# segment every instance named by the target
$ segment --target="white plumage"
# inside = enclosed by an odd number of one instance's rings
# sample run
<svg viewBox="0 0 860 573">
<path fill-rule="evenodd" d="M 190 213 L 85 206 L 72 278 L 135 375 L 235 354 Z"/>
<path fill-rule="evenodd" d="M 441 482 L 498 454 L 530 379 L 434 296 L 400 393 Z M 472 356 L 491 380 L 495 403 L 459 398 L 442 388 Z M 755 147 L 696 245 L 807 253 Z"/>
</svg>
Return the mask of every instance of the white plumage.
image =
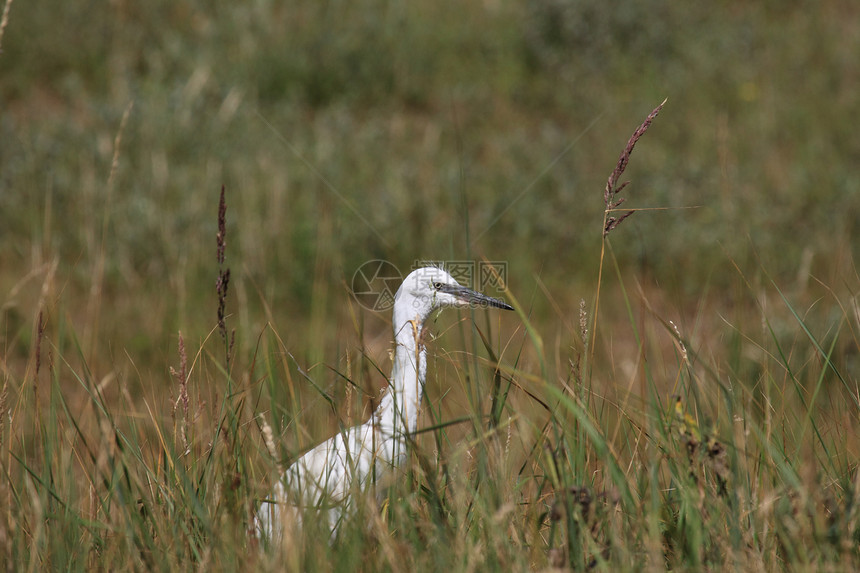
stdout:
<svg viewBox="0 0 860 573">
<path fill-rule="evenodd" d="M 364 490 L 368 484 L 384 477 L 406 461 L 408 437 L 416 431 L 426 372 L 426 352 L 422 340 L 423 324 L 433 311 L 445 307 L 492 307 L 513 310 L 507 303 L 461 286 L 450 274 L 437 267 L 424 267 L 414 271 L 407 276 L 396 293 L 393 314 L 393 323 L 396 348 L 389 388 L 370 420 L 362 425 L 346 429 L 307 452 L 290 466 L 275 486 L 269 499 L 262 502 L 257 515 L 257 530 L 264 537 L 275 540 L 283 534 L 288 523 L 300 523 L 299 507 L 314 507 L 326 512 L 333 535 L 344 512 L 348 509 L 351 493 L 357 489 Z"/>
</svg>

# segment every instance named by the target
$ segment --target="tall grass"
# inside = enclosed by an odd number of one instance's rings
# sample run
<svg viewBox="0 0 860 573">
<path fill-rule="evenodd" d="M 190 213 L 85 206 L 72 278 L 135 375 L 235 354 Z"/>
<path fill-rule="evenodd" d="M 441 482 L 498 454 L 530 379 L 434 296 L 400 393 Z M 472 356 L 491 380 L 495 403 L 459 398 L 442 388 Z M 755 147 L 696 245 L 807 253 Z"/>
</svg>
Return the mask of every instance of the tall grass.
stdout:
<svg viewBox="0 0 860 573">
<path fill-rule="evenodd" d="M 202 570 L 410 570 L 540 569 L 581 570 L 703 569 L 852 569 L 858 567 L 857 419 L 860 397 L 852 362 L 859 349 L 860 313 L 851 288 L 827 289 L 828 303 L 801 308 L 777 282 L 738 274 L 739 297 L 756 301 L 757 313 L 741 305 L 722 313 L 720 326 L 700 314 L 676 322 L 661 315 L 660 293 L 630 289 L 609 242 L 606 249 L 617 279 L 601 278 L 603 312 L 558 308 L 563 334 L 548 342 L 530 316 L 532 301 L 508 288 L 505 293 L 518 310 L 518 321 L 452 315 L 438 319 L 424 418 L 406 466 L 377 493 L 363 492 L 333 542 L 313 514 L 306 515 L 301 529 L 275 547 L 260 542 L 251 524 L 258 502 L 294 454 L 319 440 L 333 424 L 352 424 L 366 418 L 388 364 L 364 344 L 344 346 L 336 362 L 310 368 L 292 355 L 277 324 L 237 336 L 253 336 L 250 352 L 235 352 L 228 291 L 226 194 L 223 188 L 217 212 L 216 288 L 209 295 L 214 326 L 197 343 L 176 335 L 170 410 L 157 387 L 138 379 L 133 369 L 98 378 L 73 325 L 53 306 L 55 274 L 46 273 L 25 369 L 5 360 L 0 398 L 2 461 L 0 540 L 7 569 Z M 628 346 L 618 348 L 616 329 L 629 330 Z M 629 318 L 604 325 L 619 308 Z M 366 327 L 354 321 L 356 340 L 362 340 Z"/>
<path fill-rule="evenodd" d="M 626 13 L 582 2 L 390 4 L 364 0 L 337 14 L 323 4 L 225 6 L 184 0 L 88 9 L 69 2 L 4 3 L 0 84 L 0 563 L 7 570 L 662 570 L 857 570 L 860 313 L 855 255 L 858 180 L 850 168 L 858 150 L 849 117 L 857 117 L 856 8 L 837 2 L 815 7 L 727 3 L 704 15 L 686 6 L 646 2 Z M 271 548 L 257 538 L 250 524 L 259 501 L 295 454 L 370 415 L 390 367 L 389 319 L 355 306 L 345 285 L 353 269 L 370 258 L 386 258 L 404 268 L 419 258 L 472 258 L 474 254 L 510 264 L 505 297 L 521 312 L 515 317 L 444 312 L 435 322 L 422 427 L 400 476 L 361 496 L 333 544 L 311 514 L 300 533 Z M 623 208 L 644 211 L 618 225 L 617 199 L 599 194 L 625 135 L 663 93 L 671 100 L 628 166 L 637 187 Z"/>
</svg>

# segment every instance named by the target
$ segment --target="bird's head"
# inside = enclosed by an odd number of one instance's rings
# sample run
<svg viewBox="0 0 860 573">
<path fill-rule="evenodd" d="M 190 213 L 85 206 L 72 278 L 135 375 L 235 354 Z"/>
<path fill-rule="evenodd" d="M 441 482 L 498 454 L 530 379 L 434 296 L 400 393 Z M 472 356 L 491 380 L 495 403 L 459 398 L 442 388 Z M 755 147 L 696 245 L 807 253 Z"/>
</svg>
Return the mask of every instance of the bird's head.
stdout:
<svg viewBox="0 0 860 573">
<path fill-rule="evenodd" d="M 406 277 L 395 296 L 395 314 L 399 311 L 416 316 L 420 316 L 422 320 L 435 310 L 446 307 L 458 307 L 497 308 L 509 310 L 514 310 L 511 306 L 500 300 L 480 293 L 460 285 L 450 274 L 438 267 L 425 267 L 415 270 Z"/>
</svg>

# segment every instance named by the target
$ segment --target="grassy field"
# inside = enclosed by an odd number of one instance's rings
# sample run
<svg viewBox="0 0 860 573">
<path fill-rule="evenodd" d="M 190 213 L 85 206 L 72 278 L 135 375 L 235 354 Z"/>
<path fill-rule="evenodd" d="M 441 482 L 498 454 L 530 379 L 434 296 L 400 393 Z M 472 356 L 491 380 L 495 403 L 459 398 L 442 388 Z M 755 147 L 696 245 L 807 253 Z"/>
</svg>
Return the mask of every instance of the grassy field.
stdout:
<svg viewBox="0 0 860 573">
<path fill-rule="evenodd" d="M 102 2 L 11 2 L 0 38 L 0 560 L 7 571 L 150 570 L 464 571 L 505 570 L 855 570 L 860 568 L 860 235 L 860 143 L 854 123 L 860 115 L 860 7 L 850 2 L 717 2 L 703 11 L 692 5 L 644 0 L 614 11 L 608 3 L 567 0 L 455 2 L 206 2 L 195 0 Z M 515 304 L 518 313 L 443 312 L 433 323 L 425 407 L 408 465 L 378 496 L 364 491 L 333 544 L 311 512 L 302 533 L 275 547 L 256 539 L 251 525 L 256 505 L 296 453 L 369 416 L 391 366 L 391 316 L 362 307 L 350 291 L 354 272 L 376 258 L 408 271 L 417 260 L 507 263 L 507 284 L 485 291 Z M 630 157 L 620 211 L 608 213 L 603 190 L 630 135 L 662 100 L 668 100 Z M 638 210 L 604 237 L 605 218 Z M 218 219 L 222 185 L 227 215 Z"/>
</svg>

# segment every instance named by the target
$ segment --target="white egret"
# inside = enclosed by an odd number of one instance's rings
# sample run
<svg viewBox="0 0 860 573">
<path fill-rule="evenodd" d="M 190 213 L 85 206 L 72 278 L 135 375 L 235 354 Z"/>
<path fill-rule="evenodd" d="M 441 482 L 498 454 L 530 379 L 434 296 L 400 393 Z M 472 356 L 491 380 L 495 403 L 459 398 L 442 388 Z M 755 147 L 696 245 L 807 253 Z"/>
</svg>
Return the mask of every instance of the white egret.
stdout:
<svg viewBox="0 0 860 573">
<path fill-rule="evenodd" d="M 405 462 L 409 437 L 416 430 L 426 373 L 426 352 L 422 337 L 424 323 L 434 310 L 446 307 L 491 307 L 510 310 L 514 309 L 502 301 L 463 287 L 448 273 L 437 267 L 418 268 L 408 275 L 396 293 L 393 311 L 393 323 L 396 347 L 389 387 L 369 421 L 361 425 L 346 429 L 307 452 L 291 465 L 276 484 L 270 497 L 261 503 L 256 520 L 256 529 L 263 537 L 274 540 L 283 535 L 285 526 L 290 523 L 301 523 L 301 508 L 318 508 L 327 517 L 333 536 L 344 512 L 349 506 L 351 492 L 364 489 Z"/>
</svg>

